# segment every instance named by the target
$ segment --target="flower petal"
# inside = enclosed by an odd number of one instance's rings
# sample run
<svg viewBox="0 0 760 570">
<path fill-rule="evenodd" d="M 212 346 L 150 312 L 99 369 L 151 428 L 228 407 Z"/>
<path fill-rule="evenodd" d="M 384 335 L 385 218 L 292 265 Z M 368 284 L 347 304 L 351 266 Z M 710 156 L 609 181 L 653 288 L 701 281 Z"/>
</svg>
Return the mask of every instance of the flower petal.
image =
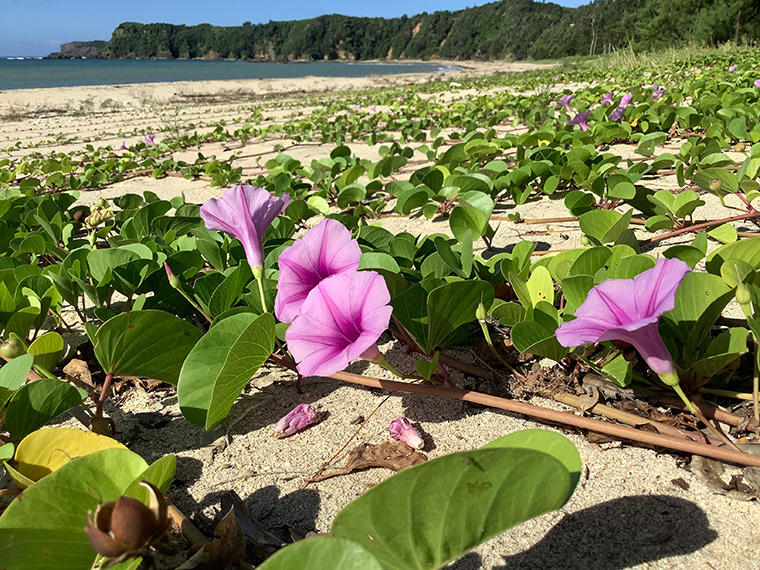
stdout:
<svg viewBox="0 0 760 570">
<path fill-rule="evenodd" d="M 326 219 L 309 231 L 281 254 L 278 261 L 280 271 L 275 302 L 275 314 L 281 322 L 292 322 L 297 316 L 308 293 L 324 279 L 335 274 L 357 271 L 360 263 L 361 251 L 357 242 L 351 238 L 350 231 L 337 220 Z"/>
<path fill-rule="evenodd" d="M 383 277 L 374 272 L 363 272 L 341 273 L 324 279 L 310 292 L 301 307 L 301 311 L 286 332 L 288 346 L 296 360 L 299 372 L 305 376 L 318 375 L 330 375 L 344 368 L 374 344 L 388 325 L 392 309 L 389 305 L 390 296 Z"/>
<path fill-rule="evenodd" d="M 670 259 L 660 258 L 656 263 L 655 267 L 640 274 L 634 278 L 634 300 L 639 319 L 652 316 L 658 317 L 675 307 L 675 293 L 687 273 L 691 271 L 689 265 L 677 258 Z"/>
<path fill-rule="evenodd" d="M 290 201 L 289 195 L 284 193 L 282 197 L 275 197 L 263 188 L 251 186 L 235 186 L 218 199 L 213 198 L 202 204 L 200 212 L 207 229 L 222 231 L 236 238 L 242 243 L 251 268 L 261 267 L 263 263 L 263 235 L 275 217 L 284 211 Z"/>
</svg>

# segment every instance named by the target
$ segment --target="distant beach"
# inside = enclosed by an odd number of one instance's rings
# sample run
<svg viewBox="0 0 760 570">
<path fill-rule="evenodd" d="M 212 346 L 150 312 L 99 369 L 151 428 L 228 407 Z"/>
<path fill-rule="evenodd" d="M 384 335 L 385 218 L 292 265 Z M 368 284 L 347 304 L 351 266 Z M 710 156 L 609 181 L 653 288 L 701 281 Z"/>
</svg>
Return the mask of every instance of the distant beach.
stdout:
<svg viewBox="0 0 760 570">
<path fill-rule="evenodd" d="M 449 64 L 418 62 L 315 62 L 265 63 L 241 61 L 173 60 L 136 60 L 76 59 L 50 60 L 30 58 L 1 58 L 0 63 L 0 90 L 4 90 L 161 82 L 258 79 L 290 79 L 308 76 L 323 77 L 360 77 L 416 73 L 441 73 L 461 70 L 458 66 Z"/>
</svg>

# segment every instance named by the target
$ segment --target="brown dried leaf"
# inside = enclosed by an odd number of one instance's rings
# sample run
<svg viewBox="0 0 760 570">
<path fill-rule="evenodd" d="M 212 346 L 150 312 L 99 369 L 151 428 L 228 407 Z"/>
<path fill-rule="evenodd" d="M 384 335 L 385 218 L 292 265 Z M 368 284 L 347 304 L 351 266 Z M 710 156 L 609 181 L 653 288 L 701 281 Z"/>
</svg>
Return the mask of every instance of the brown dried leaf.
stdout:
<svg viewBox="0 0 760 570">
<path fill-rule="evenodd" d="M 587 387 L 587 393 L 579 396 L 579 406 L 581 410 L 584 414 L 594 407 L 595 405 L 599 403 L 600 397 L 600 392 L 595 386 Z"/>
<path fill-rule="evenodd" d="M 404 442 L 393 440 L 378 445 L 362 444 L 351 450 L 347 456 L 347 464 L 345 469 L 350 469 L 351 471 L 364 469 L 370 467 L 384 467 L 396 471 L 421 463 L 427 459 L 425 455 L 416 451 Z"/>
<path fill-rule="evenodd" d="M 209 543 L 204 545 L 202 558 L 194 568 L 198 570 L 222 570 L 239 565 L 245 554 L 245 537 L 237 522 L 233 508 L 228 513 L 218 524 L 214 532 L 215 538 Z"/>
<path fill-rule="evenodd" d="M 95 384 L 92 379 L 92 375 L 86 362 L 79 359 L 71 359 L 63 369 L 63 371 L 67 378 L 71 381 L 85 385 L 91 388 L 95 388 Z"/>
<path fill-rule="evenodd" d="M 329 474 L 321 475 L 306 481 L 309 482 L 317 482 L 333 477 L 372 467 L 384 467 L 396 471 L 418 464 L 427 460 L 425 455 L 416 451 L 404 442 L 394 440 L 379 444 L 361 444 L 357 446 L 348 453 L 346 467 Z"/>
</svg>

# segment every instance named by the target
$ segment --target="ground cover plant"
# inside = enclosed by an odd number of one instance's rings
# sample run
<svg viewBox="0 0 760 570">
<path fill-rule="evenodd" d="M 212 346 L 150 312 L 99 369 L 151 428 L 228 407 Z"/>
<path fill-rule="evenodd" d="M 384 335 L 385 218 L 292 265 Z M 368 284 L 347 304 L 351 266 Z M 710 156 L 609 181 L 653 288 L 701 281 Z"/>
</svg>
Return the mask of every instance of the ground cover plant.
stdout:
<svg viewBox="0 0 760 570">
<path fill-rule="evenodd" d="M 247 109 L 225 124 L 197 123 L 193 135 L 169 126 L 133 131 L 139 142 L 96 146 L 90 140 L 69 153 L 45 154 L 45 141 L 15 142 L 0 161 L 0 326 L 2 330 L 0 398 L 4 430 L 0 455 L 14 483 L 3 494 L 22 494 L 0 514 L 0 546 L 6 568 L 134 567 L 166 550 L 169 519 L 176 521 L 199 549 L 184 568 L 248 565 L 236 508 L 220 523 L 210 544 L 164 497 L 175 473 L 175 457 L 167 453 L 150 464 L 118 442 L 119 426 L 105 411 L 114 381 L 129 376 L 173 384 L 182 416 L 201 430 L 222 426 L 251 378 L 268 362 L 292 371 L 293 390 L 307 390 L 311 376 L 326 376 L 363 386 L 470 401 L 617 437 L 743 465 L 748 495 L 760 460 L 748 451 L 758 434 L 760 415 L 760 238 L 757 233 L 760 162 L 760 78 L 753 49 L 688 54 L 646 69 L 618 56 L 593 65 L 303 99 Z M 567 438 L 546 430 L 516 432 L 483 447 L 423 461 L 420 436 L 407 418 L 392 423 L 384 466 L 403 470 L 350 504 L 334 520 L 331 537 L 308 538 L 270 556 L 247 552 L 262 567 L 440 568 L 486 539 L 539 514 L 560 508 L 570 497 L 582 471 L 578 454 Z M 543 199 L 560 200 L 582 236 L 578 247 L 543 249 L 536 239 L 496 245 L 503 226 L 532 227 L 512 208 Z M 84 205 L 82 194 L 132 177 L 199 179 L 224 189 L 203 205 L 146 191 Z M 241 165 L 244 150 L 182 160 L 179 155 L 211 143 L 243 147 L 254 139 L 274 144 L 252 167 Z M 536 406 L 509 396 L 519 388 L 574 405 L 612 422 Z M 390 218 L 444 220 L 449 233 L 422 234 L 384 229 L 380 222 Z M 318 412 L 302 404 L 275 426 L 278 437 L 292 436 L 318 421 Z M 419 357 L 411 368 L 399 370 L 377 347 L 388 334 Z M 460 389 L 449 378 L 453 369 L 503 383 L 497 394 Z M 95 378 L 90 392 L 64 378 L 63 366 L 76 356 Z M 397 381 L 344 371 L 359 358 L 384 367 Z M 633 414 L 613 397 L 602 403 L 603 390 L 625 389 L 643 403 Z M 69 411 L 92 432 L 45 425 Z M 293 156 L 301 146 L 319 144 L 320 156 L 307 163 Z M 536 362 L 561 379 L 562 390 L 542 384 Z M 717 217 L 701 220 L 696 213 L 709 200 L 725 210 Z M 450 349 L 472 346 L 480 362 L 465 362 Z M 376 147 L 375 159 L 359 157 L 357 141 Z M 74 353 L 66 340 L 78 330 L 87 336 Z M 273 110 L 293 112 L 283 120 L 268 120 Z"/>
</svg>

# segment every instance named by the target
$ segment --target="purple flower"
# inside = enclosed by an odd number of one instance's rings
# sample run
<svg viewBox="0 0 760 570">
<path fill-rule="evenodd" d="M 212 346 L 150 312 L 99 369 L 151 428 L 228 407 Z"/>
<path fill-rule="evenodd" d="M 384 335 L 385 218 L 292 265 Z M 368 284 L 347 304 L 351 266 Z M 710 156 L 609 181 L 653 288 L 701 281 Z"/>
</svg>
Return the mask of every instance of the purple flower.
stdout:
<svg viewBox="0 0 760 570">
<path fill-rule="evenodd" d="M 674 307 L 676 290 L 685 276 L 690 270 L 689 266 L 681 260 L 675 259 L 659 259 L 654 267 L 638 275 L 633 279 L 608 279 L 593 288 L 584 302 L 575 312 L 575 320 L 563 323 L 556 331 L 556 337 L 561 345 L 569 348 L 602 341 L 621 340 L 634 346 L 652 370 L 670 385 L 678 384 L 678 379 L 672 358 L 663 342 L 658 330 L 659 317 Z"/>
<path fill-rule="evenodd" d="M 389 434 L 393 439 L 405 442 L 406 444 L 415 449 L 421 449 L 424 447 L 424 443 L 419 432 L 406 417 L 401 416 L 391 422 L 389 428 Z"/>
<path fill-rule="evenodd" d="M 631 92 L 628 92 L 621 100 L 620 107 L 624 108 L 630 105 L 632 101 L 633 96 Z"/>
<path fill-rule="evenodd" d="M 657 100 L 659 100 L 662 96 L 666 94 L 666 89 L 656 84 L 653 84 L 652 87 L 653 90 L 652 99 Z"/>
<path fill-rule="evenodd" d="M 733 65 L 731 65 L 728 70 L 729 72 L 733 72 L 737 69 L 737 65 L 735 64 Z"/>
<path fill-rule="evenodd" d="M 324 279 L 310 292 L 301 307 L 301 312 L 286 331 L 287 344 L 296 361 L 299 373 L 305 376 L 323 375 L 328 376 L 345 368 L 351 362 L 366 355 L 370 358 L 377 356 L 376 341 L 387 327 L 392 311 L 389 292 L 383 277 L 372 271 L 358 271 L 350 273 L 341 273 Z"/>
<path fill-rule="evenodd" d="M 557 102 L 558 105 L 565 107 L 568 112 L 570 111 L 570 103 L 574 97 L 575 96 L 571 94 L 567 94 L 560 97 Z"/>
<path fill-rule="evenodd" d="M 554 78 L 553 76 L 553 81 L 559 81 L 560 78 L 556 76 Z"/>
<path fill-rule="evenodd" d="M 124 140 L 118 150 L 121 151 L 128 150 L 128 148 L 125 141 Z"/>
<path fill-rule="evenodd" d="M 760 79 L 758 79 L 754 81 L 754 85 L 755 87 L 759 87 L 760 89 Z"/>
<path fill-rule="evenodd" d="M 288 437 L 303 430 L 310 425 L 316 423 L 319 415 L 307 404 L 300 404 L 291 411 L 278 422 L 274 431 L 275 438 L 283 438 Z"/>
<path fill-rule="evenodd" d="M 587 131 L 589 127 L 588 128 L 587 120 L 589 115 L 591 111 L 587 110 L 586 112 L 582 113 L 578 113 L 572 118 L 568 120 L 568 125 L 578 125 L 583 131 Z"/>
<path fill-rule="evenodd" d="M 357 241 L 352 239 L 350 231 L 337 220 L 327 219 L 308 231 L 290 247 L 281 252 L 278 261 L 280 271 L 274 308 L 275 314 L 280 321 L 290 323 L 296 318 L 309 292 L 324 279 L 336 274 L 357 271 L 360 263 L 361 251 Z"/>
<path fill-rule="evenodd" d="M 276 216 L 283 212 L 290 202 L 290 196 L 286 193 L 281 197 L 275 197 L 263 188 L 247 186 L 236 186 L 226 191 L 220 199 L 210 199 L 201 206 L 200 213 L 207 229 L 222 231 L 238 239 L 244 247 L 247 259 L 254 273 L 260 272 L 264 262 L 263 245 L 263 235 Z"/>
<path fill-rule="evenodd" d="M 605 105 L 614 103 L 613 102 L 614 92 L 609 92 L 602 96 L 600 100 L 600 104 Z"/>
<path fill-rule="evenodd" d="M 612 121 L 619 121 L 623 119 L 625 111 L 625 107 L 621 106 L 613 110 L 611 114 L 609 116 L 609 120 Z"/>
<path fill-rule="evenodd" d="M 144 142 L 147 144 L 152 146 L 155 145 L 155 134 L 147 134 L 144 138 Z"/>
</svg>

